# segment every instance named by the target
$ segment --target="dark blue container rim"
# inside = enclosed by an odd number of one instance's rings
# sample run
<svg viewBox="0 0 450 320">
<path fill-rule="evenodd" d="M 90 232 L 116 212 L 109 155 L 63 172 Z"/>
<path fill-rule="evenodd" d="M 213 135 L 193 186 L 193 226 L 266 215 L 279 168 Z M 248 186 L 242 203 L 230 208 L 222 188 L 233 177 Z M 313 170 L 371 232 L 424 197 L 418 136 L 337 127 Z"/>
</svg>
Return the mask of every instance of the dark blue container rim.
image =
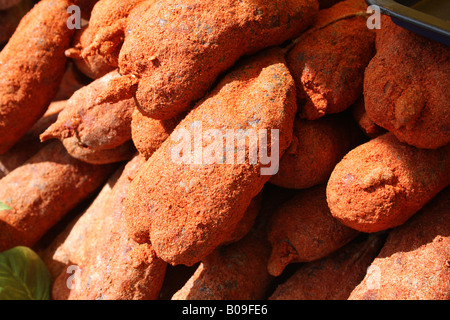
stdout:
<svg viewBox="0 0 450 320">
<path fill-rule="evenodd" d="M 402 4 L 394 0 L 366 0 L 367 5 L 375 5 L 379 7 L 381 12 L 382 13 L 391 17 L 392 21 L 398 25 L 413 32 L 450 46 L 450 15 L 449 20 L 445 20 L 427 13 L 417 10 Z"/>
</svg>

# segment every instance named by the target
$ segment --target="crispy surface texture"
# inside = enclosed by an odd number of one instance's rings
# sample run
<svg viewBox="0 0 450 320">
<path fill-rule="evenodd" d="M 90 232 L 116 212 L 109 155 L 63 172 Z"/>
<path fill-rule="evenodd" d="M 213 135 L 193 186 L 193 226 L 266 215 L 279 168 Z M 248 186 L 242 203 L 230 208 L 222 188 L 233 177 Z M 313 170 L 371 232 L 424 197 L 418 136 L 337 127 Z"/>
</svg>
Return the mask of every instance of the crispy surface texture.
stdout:
<svg viewBox="0 0 450 320">
<path fill-rule="evenodd" d="M 101 0 L 95 3 L 90 14 L 89 24 L 78 31 L 76 33 L 72 48 L 66 51 L 66 55 L 74 60 L 75 64 L 84 74 L 93 79 L 97 79 L 118 68 L 118 56 L 124 40 L 126 23 L 128 15 L 134 6 L 144 0 L 123 0 L 119 1 L 115 0 Z"/>
<path fill-rule="evenodd" d="M 264 166 L 259 160 L 251 165 L 247 156 L 242 163 L 238 163 L 236 156 L 238 149 L 235 144 L 231 151 L 234 158 L 230 163 L 207 160 L 196 163 L 195 154 L 184 149 L 182 159 L 173 159 L 173 151 L 180 147 L 179 137 L 174 136 L 175 132 L 189 134 L 189 142 L 201 128 L 203 133 L 209 129 L 218 130 L 223 136 L 216 139 L 225 147 L 227 130 L 251 129 L 256 130 L 279 130 L 279 157 L 285 151 L 292 139 L 293 123 L 296 110 L 294 82 L 286 67 L 282 50 L 274 49 L 262 53 L 243 62 L 225 77 L 210 94 L 190 113 L 181 122 L 172 134 L 149 159 L 132 182 L 127 200 L 127 220 L 131 233 L 138 242 L 151 242 L 158 256 L 172 264 L 192 265 L 211 253 L 214 249 L 228 239 L 238 223 L 242 218 L 252 199 L 260 192 L 271 175 L 261 175 Z M 257 148 L 252 141 L 246 141 L 245 146 L 246 150 Z M 206 149 L 209 145 L 206 138 L 201 145 Z"/>
<path fill-rule="evenodd" d="M 170 119 L 180 113 L 191 109 L 194 103 L 203 97 L 221 74 L 234 65 L 238 59 L 245 55 L 254 53 L 264 48 L 281 44 L 285 41 L 296 37 L 311 24 L 318 10 L 317 0 L 299 0 L 249 1 L 230 0 L 218 1 L 192 0 L 167 0 L 162 2 L 145 1 L 136 6 L 131 12 L 128 19 L 127 34 L 119 58 L 120 72 L 125 75 L 132 74 L 140 78 L 136 96 L 138 106 L 143 114 L 157 119 Z"/>
<path fill-rule="evenodd" d="M 396 25 L 388 17 L 383 17 L 381 24 L 382 28 L 378 31 L 376 44 L 377 53 L 368 66 L 365 72 L 364 95 L 367 114 L 376 124 L 392 132 L 401 141 L 419 148 L 434 149 L 447 145 L 450 141 L 450 90 L 447 90 L 450 86 L 450 48 L 437 42 L 430 40 L 408 31 Z"/>
<path fill-rule="evenodd" d="M 387 133 L 357 147 L 348 153 L 335 168 L 328 182 L 327 189 L 327 201 L 333 216 L 346 225 L 363 232 L 374 232 L 384 230 L 398 226 L 404 223 L 450 183 L 450 145 L 437 150 L 429 150 L 419 149 L 398 141 L 392 133 Z"/>
<path fill-rule="evenodd" d="M 363 0 L 348 0 L 339 2 L 330 8 L 320 11 L 312 27 L 298 39 L 298 44 L 288 53 L 287 62 L 296 83 L 300 117 L 313 120 L 328 114 L 341 112 L 351 106 L 363 92 L 364 70 L 374 54 L 374 46 L 375 34 L 366 27 L 366 18 L 362 15 L 366 10 L 367 6 Z"/>
<path fill-rule="evenodd" d="M 203 260 L 195 272 L 182 288 L 173 295 L 172 300 L 256 300 L 263 299 L 273 278 L 268 272 L 266 266 L 270 251 L 270 245 L 258 231 L 251 231 L 248 235 L 241 240 L 228 246 L 219 248 Z"/>
<path fill-rule="evenodd" d="M 326 183 L 336 164 L 352 149 L 364 141 L 361 133 L 358 127 L 351 117 L 347 114 L 340 114 L 338 115 L 328 115 L 314 121 L 296 118 L 294 124 L 294 129 L 293 142 L 281 159 L 278 173 L 270 179 L 271 183 L 285 188 L 302 189 L 306 189 L 321 184 Z"/>
<path fill-rule="evenodd" d="M 48 128 L 41 136 L 42 141 L 54 138 L 61 140 L 68 151 L 75 158 L 94 164 L 102 164 L 127 160 L 131 159 L 135 151 L 131 141 L 131 126 L 132 114 L 135 107 L 134 99 L 130 98 L 121 100 L 113 96 L 102 96 L 110 85 L 121 78 L 120 74 L 115 70 L 76 91 L 67 102 L 66 107 L 59 115 L 57 121 Z"/>
<path fill-rule="evenodd" d="M 376 30 L 379 16 L 365 0 L 0 0 L 0 253 L 21 246 L 34 250 L 50 271 L 49 300 L 450 300 L 450 48 L 399 26 L 383 11 L 380 29 Z M 7 281 L 22 278 L 22 263 L 11 262 L 11 276 L 0 270 L 0 296 L 15 297 L 19 290 Z M 233 305 L 236 314 L 270 314 L 263 304 Z M 213 316 L 217 308 L 188 305 L 181 314 Z M 24 289 L 34 291 L 29 281 L 38 280 L 25 263 Z"/>
<path fill-rule="evenodd" d="M 291 263 L 300 262 L 305 262 L 317 260 L 326 256 L 340 248 L 358 235 L 357 231 L 346 226 L 341 223 L 331 215 L 327 204 L 326 195 L 326 185 L 321 185 L 316 187 L 300 191 L 291 199 L 279 207 L 271 217 L 267 229 L 267 237 L 272 247 L 271 255 L 268 264 L 268 269 L 271 274 L 277 276 L 281 275 L 287 265 Z"/>
<path fill-rule="evenodd" d="M 450 191 L 448 187 L 438 195 L 417 214 L 403 225 L 390 231 L 389 235 L 383 248 L 370 267 L 373 272 L 368 273 L 363 280 L 352 292 L 349 298 L 351 300 L 450 300 L 450 270 L 449 266 L 450 256 Z"/>
<path fill-rule="evenodd" d="M 53 284 L 58 275 L 70 265 L 77 265 L 83 258 L 89 254 L 91 246 L 94 246 L 96 242 L 85 242 L 85 235 L 92 231 L 93 226 L 97 226 L 101 224 L 103 210 L 107 203 L 111 201 L 112 189 L 122 174 L 123 168 L 122 165 L 110 176 L 91 202 L 80 208 L 81 212 L 77 212 L 75 217 L 68 222 L 64 227 L 51 241 L 44 244 L 39 243 L 35 246 L 39 254 L 46 265 L 51 275 Z M 66 285 L 65 293 L 61 293 L 61 297 L 66 297 L 68 293 Z M 86 224 L 82 221 L 90 221 Z"/>
<path fill-rule="evenodd" d="M 60 142 L 53 142 L 42 149 L 25 163 L 0 180 L 0 200 L 10 206 L 13 209 L 0 211 L 0 252 L 18 245 L 32 246 L 54 225 L 67 213 L 79 203 L 98 189 L 112 172 L 113 166 L 93 166 L 70 157 Z"/>
<path fill-rule="evenodd" d="M 65 101 L 57 101 L 51 103 L 45 113 L 22 138 L 6 153 L 0 156 L 0 178 L 8 174 L 15 169 L 19 167 L 27 160 L 35 154 L 48 143 L 40 143 L 39 135 L 48 128 L 48 126 L 55 122 L 59 113 L 65 107 Z"/>
<path fill-rule="evenodd" d="M 136 156 L 122 168 L 111 178 L 95 201 L 70 229 L 69 233 L 62 239 L 58 239 L 59 244 L 53 255 L 54 259 L 59 260 L 65 264 L 53 286 L 53 298 L 57 300 L 94 300 L 98 299 L 109 300 L 152 300 L 158 297 L 165 275 L 166 263 L 157 257 L 150 244 L 138 244 L 128 237 L 123 214 L 123 202 L 126 196 L 130 183 L 138 169 L 144 162 L 143 158 Z M 75 275 L 72 280 L 73 288 L 68 290 L 67 283 L 68 277 Z M 72 265 L 76 265 L 79 269 L 78 273 L 69 272 Z"/>
<path fill-rule="evenodd" d="M 383 244 L 384 236 L 380 234 L 373 234 L 371 235 L 361 235 L 348 244 L 322 259 L 301 265 L 298 270 L 283 283 L 279 285 L 269 298 L 269 300 L 347 300 L 354 289 L 362 280 L 365 276 L 368 268 L 379 252 Z"/>
<path fill-rule="evenodd" d="M 0 53 L 0 72 L 2 76 L 0 82 L 0 154 L 5 153 L 24 135 L 43 114 L 58 90 L 60 82 L 65 72 L 66 59 L 64 52 L 70 44 L 72 34 L 72 30 L 68 29 L 66 23 L 68 16 L 66 10 L 70 3 L 66 0 L 57 1 L 43 0 L 33 7 L 21 21 L 14 34 L 10 39 L 8 43 Z"/>
<path fill-rule="evenodd" d="M 140 154 L 147 159 L 153 154 L 170 135 L 185 115 L 184 113 L 172 119 L 166 120 L 159 120 L 144 116 L 140 111 L 136 108 L 132 115 L 131 130 L 133 143 Z"/>
</svg>

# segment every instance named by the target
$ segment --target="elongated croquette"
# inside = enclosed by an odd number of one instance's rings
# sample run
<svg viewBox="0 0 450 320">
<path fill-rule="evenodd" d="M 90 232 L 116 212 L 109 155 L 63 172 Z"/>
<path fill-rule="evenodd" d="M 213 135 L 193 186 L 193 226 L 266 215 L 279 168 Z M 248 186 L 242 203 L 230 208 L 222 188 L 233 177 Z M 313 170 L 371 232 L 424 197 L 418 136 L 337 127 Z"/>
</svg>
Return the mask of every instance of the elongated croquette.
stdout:
<svg viewBox="0 0 450 320">
<path fill-rule="evenodd" d="M 133 181 L 127 200 L 127 218 L 131 234 L 140 242 L 151 242 L 158 256 L 169 263 L 192 265 L 200 260 L 229 238 L 244 214 L 252 199 L 257 195 L 276 169 L 279 157 L 289 145 L 292 137 L 294 116 L 296 109 L 294 83 L 285 64 L 283 50 L 273 49 L 262 53 L 243 62 L 225 77 L 210 94 L 191 112 L 182 120 L 171 135 L 149 159 Z M 246 130 L 256 133 L 260 130 L 271 133 L 272 140 L 268 137 L 268 147 L 274 156 L 271 167 L 262 164 L 261 158 L 251 165 L 249 156 L 239 163 L 237 155 L 242 146 L 237 148 L 233 138 L 233 147 L 228 149 L 228 164 L 224 159 L 226 137 L 230 130 Z M 204 139 L 201 147 L 211 151 L 209 147 L 223 145 L 209 156 L 205 154 L 199 159 L 187 149 L 181 150 L 182 156 L 176 150 L 185 144 L 180 142 L 183 132 L 190 144 L 192 135 L 196 140 L 198 131 L 220 134 L 212 143 Z M 258 146 L 254 139 L 247 139 L 239 141 L 245 143 L 245 150 L 255 150 Z M 259 154 L 264 153 L 264 148 L 259 148 Z M 279 155 L 275 154 L 279 147 Z"/>
</svg>

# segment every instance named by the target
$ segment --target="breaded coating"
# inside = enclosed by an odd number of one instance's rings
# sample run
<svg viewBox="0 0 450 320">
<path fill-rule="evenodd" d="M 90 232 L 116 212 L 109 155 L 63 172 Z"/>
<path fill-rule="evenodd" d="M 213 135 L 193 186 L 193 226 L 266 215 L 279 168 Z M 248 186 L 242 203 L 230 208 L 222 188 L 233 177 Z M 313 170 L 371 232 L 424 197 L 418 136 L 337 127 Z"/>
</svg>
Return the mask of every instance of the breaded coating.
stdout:
<svg viewBox="0 0 450 320">
<path fill-rule="evenodd" d="M 394 24 L 389 17 L 382 17 L 381 28 L 378 32 L 376 41 L 377 53 L 368 66 L 365 72 L 364 85 L 365 107 L 369 118 L 378 125 L 393 133 L 401 141 L 419 148 L 432 149 L 441 147 L 450 143 L 450 89 L 450 48 L 443 44 L 428 39 L 404 29 Z"/>
<path fill-rule="evenodd" d="M 42 141 L 54 138 L 61 140 L 69 153 L 74 157 L 80 160 L 94 164 L 102 164 L 122 161 L 131 159 L 135 151 L 134 147 L 131 141 L 131 120 L 135 104 L 133 98 L 119 99 L 113 96 L 102 96 L 110 85 L 121 78 L 120 74 L 115 70 L 76 91 L 67 101 L 67 105 L 58 117 L 57 121 L 48 128 L 41 136 Z"/>
<path fill-rule="evenodd" d="M 158 256 L 169 263 L 191 265 L 197 263 L 230 237 L 252 200 L 261 190 L 276 169 L 279 158 L 291 142 L 296 108 L 294 83 L 285 64 L 283 50 L 273 49 L 261 53 L 244 61 L 225 77 L 210 94 L 191 112 L 182 120 L 171 135 L 149 159 L 132 182 L 127 200 L 127 220 L 131 234 L 139 242 L 151 242 Z M 269 165 L 261 156 L 265 148 L 253 139 L 239 139 L 238 130 L 267 133 L 267 155 L 274 151 L 274 159 Z M 192 139 L 197 140 L 201 134 L 210 130 L 218 135 L 210 141 L 205 137 L 197 148 L 212 152 L 210 157 L 206 152 L 199 160 L 197 151 L 191 152 L 186 147 Z M 250 163 L 250 156 L 245 157 L 241 163 L 238 159 L 240 153 L 257 149 L 260 155 L 254 163 Z M 184 134 L 183 144 L 179 139 Z M 212 145 L 216 151 L 211 151 Z"/>
<path fill-rule="evenodd" d="M 145 162 L 142 157 L 136 156 L 115 174 L 105 186 L 99 197 L 76 222 L 70 229 L 69 233 L 62 239 L 58 239 L 59 245 L 52 256 L 65 262 L 65 267 L 61 271 L 53 284 L 52 295 L 53 299 L 60 300 L 145 300 L 157 298 L 165 275 L 166 263 L 157 257 L 150 244 L 138 244 L 128 237 L 123 214 L 123 202 L 126 196 L 130 183 L 138 169 Z M 72 289 L 67 287 L 67 279 L 72 276 Z M 74 265 L 78 268 L 78 272 L 71 271 Z"/>
<path fill-rule="evenodd" d="M 157 119 L 170 119 L 182 112 L 187 111 L 210 90 L 217 78 L 234 65 L 239 58 L 255 53 L 267 47 L 283 44 L 287 40 L 295 38 L 312 23 L 318 10 L 317 0 L 275 0 L 271 1 L 237 0 L 210 1 L 200 0 L 169 0 L 158 2 L 153 0 L 142 2 L 131 11 L 128 19 L 127 32 L 123 46 L 120 52 L 119 61 L 120 72 L 125 75 L 134 75 L 140 79 L 136 95 L 139 108 L 144 115 Z"/>
<path fill-rule="evenodd" d="M 313 261 L 324 257 L 335 251 L 343 246 L 359 234 L 357 231 L 346 226 L 341 223 L 331 215 L 327 204 L 326 195 L 326 185 L 321 185 L 316 187 L 300 191 L 291 199 L 279 207 L 271 217 L 267 227 L 267 236 L 272 248 L 271 255 L 268 264 L 268 269 L 271 274 L 275 276 L 281 275 L 287 265 L 291 263 Z"/>
<path fill-rule="evenodd" d="M 416 215 L 403 225 L 390 231 L 387 239 L 381 251 L 370 266 L 370 270 L 362 281 L 352 292 L 349 298 L 351 300 L 450 300 L 450 270 L 449 266 L 450 256 L 450 189 L 446 188 L 439 194 Z"/>
<path fill-rule="evenodd" d="M 362 134 L 355 122 L 348 114 L 338 114 L 334 115 L 328 115 L 322 118 L 315 120 L 296 119 L 294 123 L 294 129 L 293 142 L 281 159 L 278 173 L 271 178 L 270 182 L 274 184 L 285 188 L 304 189 L 312 187 L 321 184 L 326 183 L 336 164 L 352 149 L 364 141 Z"/>
<path fill-rule="evenodd" d="M 50 0 L 42 0 L 30 10 L 22 20 L 8 43 L 0 53 L 0 154 L 7 152 L 34 124 L 43 114 L 57 92 L 65 71 L 66 59 L 64 51 L 69 47 L 73 31 L 68 28 L 66 22 L 68 18 L 67 8 L 71 2 L 67 0 L 54 1 Z"/>
<path fill-rule="evenodd" d="M 65 107 L 65 101 L 58 101 L 56 102 L 52 102 L 45 113 L 21 139 L 6 153 L 0 156 L 0 178 L 1 178 L 20 166 L 35 154 L 48 143 L 40 143 L 39 135 L 48 128 L 48 126 L 55 122 L 59 113 Z"/>
<path fill-rule="evenodd" d="M 175 128 L 185 116 L 184 113 L 172 119 L 166 120 L 159 120 L 144 116 L 140 111 L 136 108 L 132 116 L 131 128 L 132 134 L 132 139 L 135 146 L 138 151 L 144 158 L 148 159 L 161 145 L 170 135 Z"/>
<path fill-rule="evenodd" d="M 260 232 L 252 230 L 248 235 L 238 242 L 219 248 L 203 260 L 195 272 L 182 288 L 173 295 L 172 300 L 258 300 L 263 299 L 273 278 L 268 272 L 266 266 L 270 251 L 270 245 Z"/>
<path fill-rule="evenodd" d="M 363 0 L 348 0 L 339 2 L 330 8 L 319 11 L 317 18 L 311 29 L 301 35 L 296 44 L 287 56 L 287 62 L 296 83 L 300 117 L 311 120 L 317 119 L 327 114 L 342 112 L 351 106 L 363 92 L 364 70 L 374 54 L 375 33 L 367 28 L 365 14 L 367 6 Z"/>
<path fill-rule="evenodd" d="M 295 273 L 291 276 L 284 283 L 280 284 L 269 298 L 269 300 L 347 300 L 354 289 L 362 280 L 365 276 L 368 268 L 379 252 L 384 242 L 385 235 L 381 234 L 374 234 L 368 235 L 363 234 L 335 252 L 319 260 L 301 265 Z"/>
<path fill-rule="evenodd" d="M 125 36 L 126 23 L 128 15 L 134 6 L 144 0 L 123 0 L 119 1 L 115 0 L 100 0 L 94 6 L 90 15 L 89 24 L 76 32 L 73 47 L 66 51 L 66 55 L 74 60 L 75 64 L 84 74 L 93 79 L 97 79 L 118 68 L 118 58 Z"/>
<path fill-rule="evenodd" d="M 391 133 L 387 133 L 359 146 L 348 153 L 335 168 L 328 182 L 327 189 L 327 201 L 333 216 L 346 225 L 362 232 L 375 232 L 396 227 L 404 223 L 443 189 L 450 184 L 450 145 L 436 150 L 419 149 L 401 142 Z"/>
<path fill-rule="evenodd" d="M 104 207 L 111 199 L 112 189 L 121 175 L 124 167 L 122 166 L 111 174 L 104 185 L 90 202 L 74 209 L 74 217 L 70 219 L 59 233 L 49 242 L 43 244 L 39 242 L 36 246 L 37 252 L 45 263 L 50 273 L 53 282 L 68 265 L 74 265 L 83 259 L 83 257 L 88 255 L 91 246 L 96 244 L 84 241 L 85 236 L 93 226 L 100 225 L 103 217 L 99 213 L 103 212 Z M 81 221 L 88 221 L 91 223 L 84 223 Z"/>
<path fill-rule="evenodd" d="M 245 237 L 253 228 L 257 220 L 262 207 L 263 190 L 258 195 L 253 198 L 246 210 L 246 211 L 234 230 L 229 239 L 222 244 L 226 245 L 238 241 Z"/>
<path fill-rule="evenodd" d="M 0 180 L 0 200 L 13 209 L 0 211 L 0 251 L 6 250 L 18 245 L 32 246 L 53 226 L 67 213 L 83 200 L 94 193 L 107 179 L 114 167 L 110 165 L 100 166 L 91 165 L 72 158 L 66 151 L 59 141 L 55 141 L 42 149 L 25 163 Z"/>
</svg>

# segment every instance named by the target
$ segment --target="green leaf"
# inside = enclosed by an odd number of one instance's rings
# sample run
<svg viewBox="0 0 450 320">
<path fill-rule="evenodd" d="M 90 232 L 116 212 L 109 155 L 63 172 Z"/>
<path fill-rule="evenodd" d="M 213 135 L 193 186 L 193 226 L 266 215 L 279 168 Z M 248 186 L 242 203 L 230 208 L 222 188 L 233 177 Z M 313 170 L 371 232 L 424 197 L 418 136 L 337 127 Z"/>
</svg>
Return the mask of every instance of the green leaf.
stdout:
<svg viewBox="0 0 450 320">
<path fill-rule="evenodd" d="M 50 299 L 50 293 L 51 281 L 50 274 L 46 266 L 40 258 L 32 249 L 23 246 L 19 246 L 0 253 L 0 300 L 46 300 Z"/>
<path fill-rule="evenodd" d="M 0 210 L 11 210 L 12 208 L 0 201 Z"/>
</svg>

